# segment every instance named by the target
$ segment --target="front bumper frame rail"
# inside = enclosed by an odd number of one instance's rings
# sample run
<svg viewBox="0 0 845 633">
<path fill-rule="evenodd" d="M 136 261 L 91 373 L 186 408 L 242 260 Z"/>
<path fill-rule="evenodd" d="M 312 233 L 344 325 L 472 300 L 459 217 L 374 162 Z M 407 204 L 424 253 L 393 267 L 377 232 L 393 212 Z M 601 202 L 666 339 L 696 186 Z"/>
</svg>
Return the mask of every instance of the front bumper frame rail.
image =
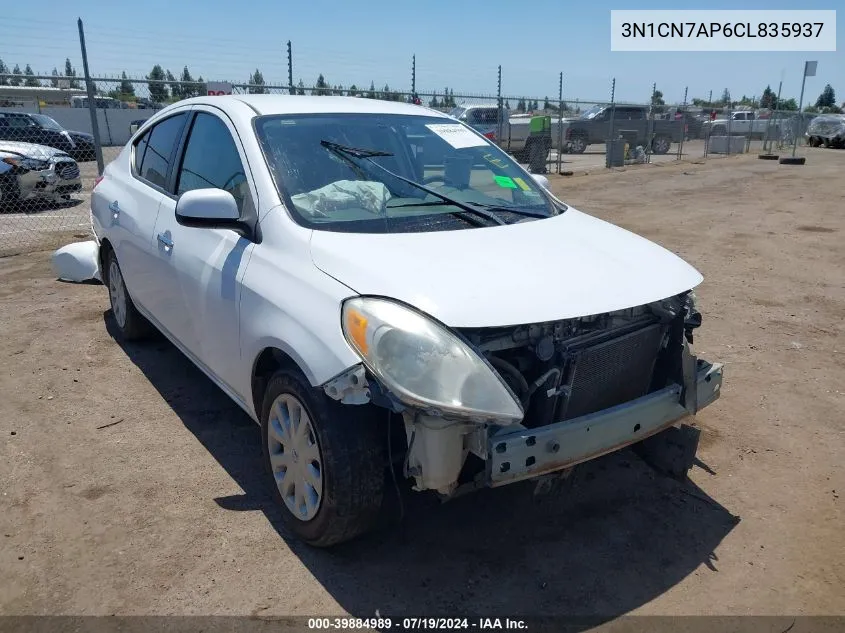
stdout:
<svg viewBox="0 0 845 633">
<path fill-rule="evenodd" d="M 712 364 L 699 360 L 695 365 L 694 402 L 684 406 L 684 388 L 678 384 L 673 384 L 655 392 L 623 404 L 573 419 L 533 429 L 521 428 L 517 430 L 502 429 L 488 437 L 488 486 L 495 487 L 561 470 L 615 451 L 660 432 L 715 401 L 720 396 L 723 364 Z"/>
</svg>

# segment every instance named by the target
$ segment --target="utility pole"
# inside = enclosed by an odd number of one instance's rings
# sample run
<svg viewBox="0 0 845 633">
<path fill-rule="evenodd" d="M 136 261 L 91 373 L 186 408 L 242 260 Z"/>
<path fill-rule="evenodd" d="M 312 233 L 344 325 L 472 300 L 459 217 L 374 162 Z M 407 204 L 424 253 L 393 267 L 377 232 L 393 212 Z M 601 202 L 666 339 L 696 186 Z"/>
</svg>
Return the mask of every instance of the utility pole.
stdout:
<svg viewBox="0 0 845 633">
<path fill-rule="evenodd" d="M 288 81 L 290 94 L 293 95 L 295 94 L 295 89 L 293 83 L 293 74 L 292 51 L 292 45 L 290 39 L 287 43 L 288 74 Z"/>
<path fill-rule="evenodd" d="M 563 131 L 562 121 L 563 101 L 562 97 L 563 81 L 563 73 L 562 70 L 559 74 L 559 97 L 558 108 L 559 112 L 558 123 L 558 134 L 557 157 L 557 173 L 560 174 L 562 166 Z"/>
<path fill-rule="evenodd" d="M 90 75 L 82 19 L 78 18 L 78 27 L 85 80 L 88 102 L 88 107 L 91 119 L 98 170 L 98 175 L 102 175 L 104 170 L 104 163 L 102 153 L 102 148 L 97 117 L 94 89 Z"/>
</svg>

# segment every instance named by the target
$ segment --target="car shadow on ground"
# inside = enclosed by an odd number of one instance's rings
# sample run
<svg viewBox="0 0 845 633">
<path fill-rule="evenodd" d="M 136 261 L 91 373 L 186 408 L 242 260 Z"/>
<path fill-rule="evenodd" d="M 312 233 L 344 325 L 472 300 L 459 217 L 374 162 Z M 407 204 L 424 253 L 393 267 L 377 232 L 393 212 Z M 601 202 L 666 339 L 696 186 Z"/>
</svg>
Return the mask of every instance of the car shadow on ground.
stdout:
<svg viewBox="0 0 845 633">
<path fill-rule="evenodd" d="M 371 535 L 329 550 L 313 549 L 291 538 L 284 528 L 262 465 L 259 427 L 167 340 L 159 336 L 147 342 L 119 344 L 183 422 L 245 494 L 214 498 L 225 511 L 262 511 L 270 524 L 344 610 L 358 617 L 415 615 L 420 616 L 585 616 L 603 621 L 628 612 L 656 598 L 692 573 L 717 573 L 720 564 L 714 550 L 740 520 L 689 481 L 681 482 L 658 475 L 628 450 L 579 466 L 558 492 L 535 498 L 532 484 L 515 484 L 442 503 L 427 493 L 414 493 L 402 485 L 401 499 L 405 517 L 400 524 L 396 489 L 388 481 L 383 525 Z M 104 314 L 107 330 L 118 340 L 110 311 Z"/>
</svg>

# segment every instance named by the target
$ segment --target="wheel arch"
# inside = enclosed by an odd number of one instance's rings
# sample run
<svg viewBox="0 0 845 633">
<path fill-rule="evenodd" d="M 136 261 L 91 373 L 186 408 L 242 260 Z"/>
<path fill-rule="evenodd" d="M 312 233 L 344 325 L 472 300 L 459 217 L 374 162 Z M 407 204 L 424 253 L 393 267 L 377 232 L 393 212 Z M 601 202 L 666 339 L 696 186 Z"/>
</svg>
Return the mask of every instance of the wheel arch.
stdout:
<svg viewBox="0 0 845 633">
<path fill-rule="evenodd" d="M 267 383 L 275 372 L 282 369 L 288 369 L 298 371 L 307 379 L 310 384 L 314 385 L 315 377 L 301 358 L 295 358 L 295 352 L 282 350 L 280 344 L 273 344 L 265 347 L 258 353 L 253 361 L 250 377 L 251 404 L 255 413 L 256 419 L 260 420 L 262 404 Z"/>
</svg>

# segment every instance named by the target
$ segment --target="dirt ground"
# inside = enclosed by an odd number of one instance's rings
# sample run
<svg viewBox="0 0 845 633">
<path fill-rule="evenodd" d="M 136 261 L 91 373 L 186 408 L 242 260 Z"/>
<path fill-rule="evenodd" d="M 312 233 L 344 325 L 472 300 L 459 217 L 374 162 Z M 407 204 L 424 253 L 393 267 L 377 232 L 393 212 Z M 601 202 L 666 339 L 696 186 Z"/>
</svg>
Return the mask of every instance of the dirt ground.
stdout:
<svg viewBox="0 0 845 633">
<path fill-rule="evenodd" d="M 726 364 L 723 398 L 697 416 L 703 432 L 699 463 L 686 484 L 658 476 L 628 450 L 579 468 L 565 491 L 535 499 L 531 485 L 521 484 L 441 504 L 425 495 L 404 493 L 405 521 L 331 551 L 313 550 L 286 538 L 259 466 L 259 429 L 166 341 L 121 346 L 109 335 L 106 290 L 101 286 L 64 284 L 53 279 L 46 252 L 0 259 L 0 394 L 0 614 L 331 614 L 502 615 L 739 614 L 845 614 L 845 474 L 845 256 L 844 151 L 807 150 L 808 165 L 794 168 L 748 156 L 672 165 L 650 165 L 552 180 L 554 189 L 572 205 L 635 231 L 675 251 L 702 271 L 706 280 L 697 292 L 705 323 L 695 336 L 699 355 Z"/>
</svg>

